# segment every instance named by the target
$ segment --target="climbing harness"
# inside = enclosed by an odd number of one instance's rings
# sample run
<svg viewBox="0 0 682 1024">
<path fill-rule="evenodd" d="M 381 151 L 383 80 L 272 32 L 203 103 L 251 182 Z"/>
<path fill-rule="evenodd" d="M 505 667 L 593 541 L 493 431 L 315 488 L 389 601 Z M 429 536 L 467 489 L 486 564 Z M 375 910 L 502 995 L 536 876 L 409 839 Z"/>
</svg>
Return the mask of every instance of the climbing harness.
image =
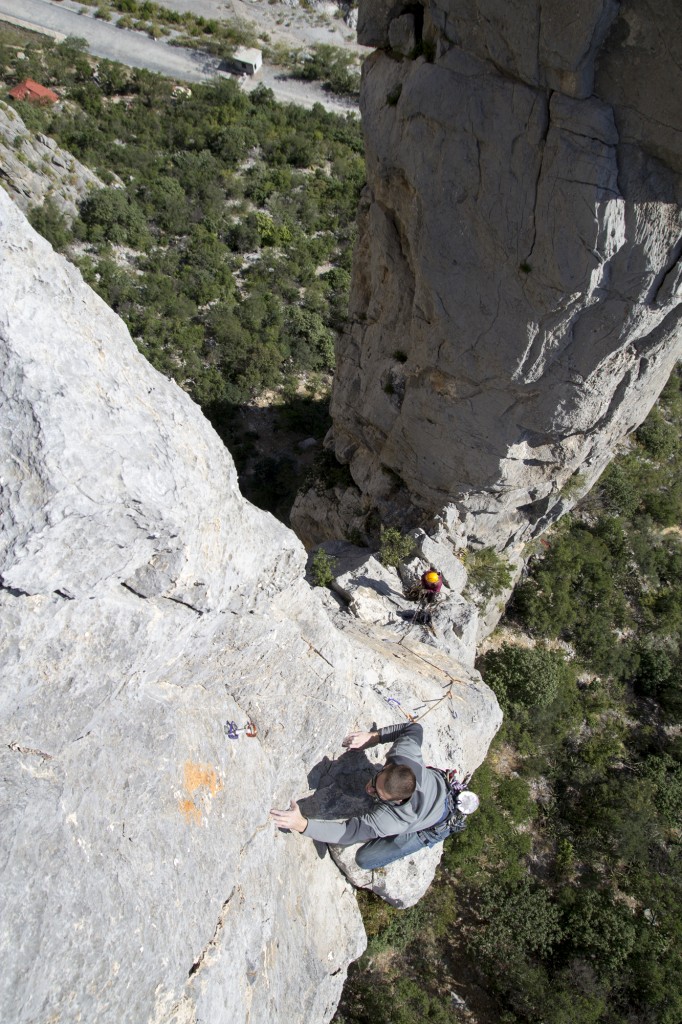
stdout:
<svg viewBox="0 0 682 1024">
<path fill-rule="evenodd" d="M 460 793 L 466 789 L 471 775 L 460 781 L 457 777 L 457 769 L 443 769 L 432 766 L 427 766 L 432 770 L 442 776 L 446 784 L 447 789 L 448 815 L 445 821 L 450 830 L 451 835 L 463 831 L 467 824 L 466 816 L 458 807 L 458 798 Z"/>
<path fill-rule="evenodd" d="M 257 727 L 251 720 L 247 721 L 246 725 L 242 727 L 238 727 L 234 721 L 227 720 L 224 725 L 224 731 L 227 737 L 232 740 L 238 740 L 240 732 L 248 737 L 253 738 L 257 736 Z"/>
</svg>

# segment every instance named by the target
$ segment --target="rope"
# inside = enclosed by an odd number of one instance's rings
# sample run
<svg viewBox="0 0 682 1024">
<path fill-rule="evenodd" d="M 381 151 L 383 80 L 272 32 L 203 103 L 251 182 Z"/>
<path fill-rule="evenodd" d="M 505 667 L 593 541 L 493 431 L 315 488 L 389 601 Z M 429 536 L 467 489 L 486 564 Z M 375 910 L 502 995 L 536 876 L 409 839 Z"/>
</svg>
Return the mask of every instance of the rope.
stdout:
<svg viewBox="0 0 682 1024">
<path fill-rule="evenodd" d="M 404 639 L 405 639 L 416 622 L 418 616 L 425 606 L 425 597 L 423 594 L 419 600 L 417 607 L 401 639 L 397 643 L 402 644 Z"/>
<path fill-rule="evenodd" d="M 411 722 L 416 722 L 417 720 L 413 715 L 405 711 L 402 707 L 399 701 L 395 698 L 387 698 L 387 703 L 391 706 L 396 708 Z"/>
<path fill-rule="evenodd" d="M 418 711 L 427 704 L 431 704 L 431 706 L 413 721 L 420 721 L 440 704 L 442 701 L 453 697 L 452 687 L 451 685 L 447 692 L 440 697 L 432 700 L 428 700 L 414 710 Z M 457 717 L 457 713 L 453 712 L 454 716 Z"/>
<path fill-rule="evenodd" d="M 386 698 L 388 705 L 396 708 L 411 722 L 416 723 L 422 720 L 443 701 L 454 696 L 451 686 L 447 692 L 440 697 L 429 700 L 427 700 L 412 711 L 415 713 L 410 713 L 403 709 L 399 701 L 395 698 Z M 417 715 L 416 712 L 428 704 L 432 705 L 421 714 Z M 454 717 L 457 717 L 457 712 L 453 712 Z"/>
</svg>

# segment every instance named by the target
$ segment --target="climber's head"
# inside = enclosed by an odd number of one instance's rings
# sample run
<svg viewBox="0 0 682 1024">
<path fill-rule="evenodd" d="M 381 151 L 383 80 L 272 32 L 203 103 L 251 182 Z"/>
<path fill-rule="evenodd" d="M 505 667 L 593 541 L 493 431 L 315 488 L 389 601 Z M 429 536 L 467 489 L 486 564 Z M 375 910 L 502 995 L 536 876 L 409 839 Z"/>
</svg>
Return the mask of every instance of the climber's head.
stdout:
<svg viewBox="0 0 682 1024">
<path fill-rule="evenodd" d="M 426 573 L 425 578 L 426 582 L 430 584 L 435 584 L 439 582 L 439 576 L 438 572 L 432 569 Z"/>
<path fill-rule="evenodd" d="M 416 786 L 416 779 L 414 773 L 408 766 L 391 762 L 377 773 L 366 785 L 366 792 L 380 800 L 386 802 L 400 803 L 410 798 L 414 793 Z"/>
</svg>

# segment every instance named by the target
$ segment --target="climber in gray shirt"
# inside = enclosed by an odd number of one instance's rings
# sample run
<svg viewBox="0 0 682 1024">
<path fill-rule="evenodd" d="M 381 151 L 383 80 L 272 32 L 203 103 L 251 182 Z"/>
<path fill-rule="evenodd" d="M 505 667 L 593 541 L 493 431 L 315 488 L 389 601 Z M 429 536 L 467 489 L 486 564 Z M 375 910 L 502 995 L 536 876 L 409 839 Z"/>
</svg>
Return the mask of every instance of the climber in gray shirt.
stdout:
<svg viewBox="0 0 682 1024">
<path fill-rule="evenodd" d="M 452 830 L 449 821 L 451 817 L 447 783 L 439 772 L 424 765 L 421 750 L 424 732 L 421 725 L 411 722 L 385 727 L 377 731 L 352 733 L 343 740 L 343 746 L 350 750 L 361 750 L 380 743 L 394 742 L 386 757 L 386 765 L 367 783 L 366 792 L 377 801 L 372 810 L 359 817 L 353 817 L 344 823 L 305 818 L 294 799 L 287 810 L 271 809 L 271 816 L 279 827 L 293 830 L 325 843 L 346 846 L 358 843 L 364 844 L 356 854 L 356 863 L 370 871 L 444 840 Z M 464 815 L 470 813 L 478 807 L 478 798 L 467 790 L 459 794 L 457 809 Z"/>
</svg>

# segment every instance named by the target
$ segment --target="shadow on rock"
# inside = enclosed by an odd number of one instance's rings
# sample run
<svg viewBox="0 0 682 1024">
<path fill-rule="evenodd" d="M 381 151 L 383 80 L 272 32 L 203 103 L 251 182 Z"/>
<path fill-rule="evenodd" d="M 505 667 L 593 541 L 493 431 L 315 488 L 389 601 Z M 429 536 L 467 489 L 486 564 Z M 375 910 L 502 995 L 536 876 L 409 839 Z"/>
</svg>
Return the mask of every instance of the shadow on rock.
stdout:
<svg viewBox="0 0 682 1024">
<path fill-rule="evenodd" d="M 308 775 L 309 787 L 315 791 L 298 802 L 304 816 L 325 820 L 343 820 L 366 813 L 373 807 L 373 799 L 364 791 L 367 782 L 377 770 L 377 765 L 369 760 L 365 752 L 351 751 L 343 754 L 335 761 L 326 756 L 312 768 Z"/>
</svg>

